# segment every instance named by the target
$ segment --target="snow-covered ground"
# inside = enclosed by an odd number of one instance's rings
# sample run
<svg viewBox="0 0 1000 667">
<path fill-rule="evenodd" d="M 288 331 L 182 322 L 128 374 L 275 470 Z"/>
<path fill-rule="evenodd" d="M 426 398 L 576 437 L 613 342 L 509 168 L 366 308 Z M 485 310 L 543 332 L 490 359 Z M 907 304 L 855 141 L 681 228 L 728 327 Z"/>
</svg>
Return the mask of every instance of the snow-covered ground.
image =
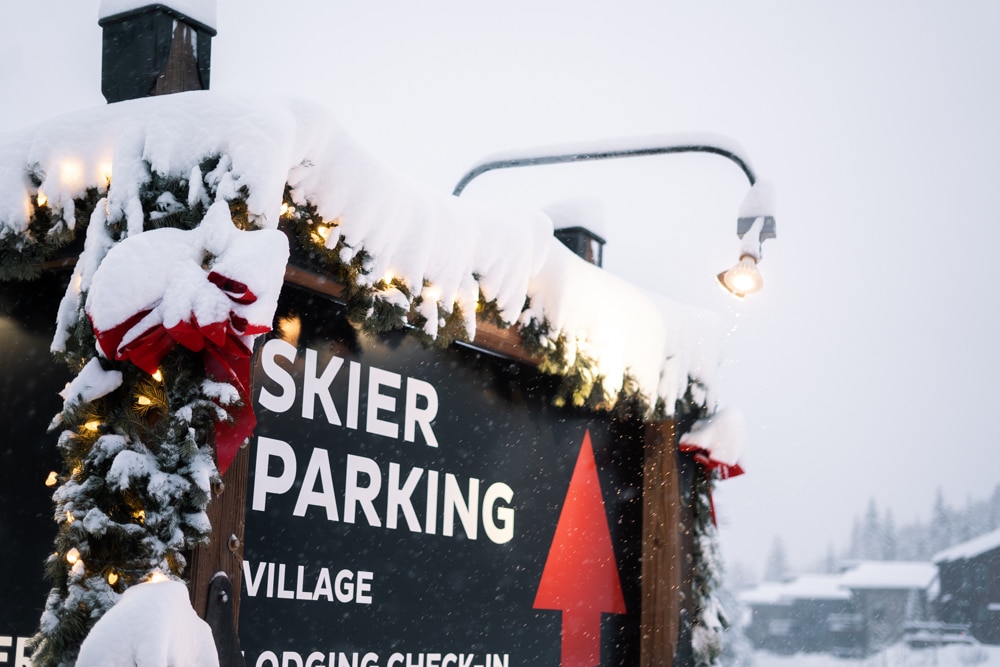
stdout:
<svg viewBox="0 0 1000 667">
<path fill-rule="evenodd" d="M 823 654 L 800 654 L 785 656 L 760 651 L 754 652 L 748 662 L 739 664 L 746 667 L 930 667 L 934 666 L 947 667 L 1000 667 L 1000 646 L 953 646 L 918 649 L 911 649 L 899 644 L 873 656 L 855 659 L 839 658 Z"/>
</svg>

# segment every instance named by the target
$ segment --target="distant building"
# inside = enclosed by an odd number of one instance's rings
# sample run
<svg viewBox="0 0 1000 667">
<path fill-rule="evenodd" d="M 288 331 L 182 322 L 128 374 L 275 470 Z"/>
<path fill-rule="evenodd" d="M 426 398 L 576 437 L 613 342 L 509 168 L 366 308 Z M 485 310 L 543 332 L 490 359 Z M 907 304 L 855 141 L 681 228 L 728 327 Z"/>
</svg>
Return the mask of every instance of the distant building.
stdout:
<svg viewBox="0 0 1000 667">
<path fill-rule="evenodd" d="M 936 583 L 937 569 L 931 562 L 888 561 L 864 561 L 843 573 L 840 585 L 850 590 L 856 613 L 860 615 L 864 626 L 862 649 L 866 654 L 875 652 L 901 639 L 906 623 L 928 620 L 930 589 Z"/>
<path fill-rule="evenodd" d="M 784 583 L 767 583 L 744 593 L 739 599 L 749 608 L 750 617 L 746 634 L 756 647 L 779 653 L 816 652 L 838 652 L 843 644 L 853 645 L 859 641 L 860 622 L 856 621 L 850 592 L 840 586 L 841 575 L 806 574 Z"/>
<path fill-rule="evenodd" d="M 945 622 L 967 624 L 973 636 L 983 643 L 1000 644 L 1000 530 L 996 530 L 940 552 L 932 558 L 939 571 L 940 589 L 936 602 L 936 612 L 940 619 Z"/>
<path fill-rule="evenodd" d="M 756 648 L 784 654 L 803 652 L 825 652 L 839 655 L 860 656 L 875 652 L 899 640 L 907 623 L 926 621 L 929 617 L 930 590 L 937 580 L 937 570 L 932 562 L 867 561 L 856 564 L 841 574 L 804 574 L 786 582 L 762 584 L 741 594 L 739 599 L 748 609 L 744 632 Z"/>
</svg>

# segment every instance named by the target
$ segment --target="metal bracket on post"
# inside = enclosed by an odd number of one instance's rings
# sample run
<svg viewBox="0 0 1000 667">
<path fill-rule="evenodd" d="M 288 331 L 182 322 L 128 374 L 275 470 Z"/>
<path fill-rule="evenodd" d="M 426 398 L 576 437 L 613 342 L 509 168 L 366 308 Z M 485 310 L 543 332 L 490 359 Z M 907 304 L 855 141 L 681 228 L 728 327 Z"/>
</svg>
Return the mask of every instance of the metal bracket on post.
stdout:
<svg viewBox="0 0 1000 667">
<path fill-rule="evenodd" d="M 212 578 L 209 584 L 205 620 L 211 629 L 219 658 L 219 667 L 245 667 L 245 661 L 240 646 L 234 623 L 233 594 L 233 586 L 228 576 L 223 572 L 218 572 Z"/>
</svg>

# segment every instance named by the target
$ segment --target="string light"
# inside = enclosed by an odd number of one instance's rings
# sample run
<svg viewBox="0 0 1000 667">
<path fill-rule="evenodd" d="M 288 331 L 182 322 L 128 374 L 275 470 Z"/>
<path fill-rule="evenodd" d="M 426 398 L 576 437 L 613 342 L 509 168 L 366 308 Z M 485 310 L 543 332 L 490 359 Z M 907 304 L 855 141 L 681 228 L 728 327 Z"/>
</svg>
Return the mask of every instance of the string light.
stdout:
<svg viewBox="0 0 1000 667">
<path fill-rule="evenodd" d="M 80 560 L 80 553 L 77 548 L 73 547 L 65 555 L 65 559 L 69 564 L 74 565 Z"/>
<path fill-rule="evenodd" d="M 100 429 L 101 425 L 100 421 L 96 419 L 92 419 L 87 421 L 84 425 L 85 429 L 92 432 L 96 432 Z"/>
<path fill-rule="evenodd" d="M 152 378 L 156 381 L 158 382 L 162 382 L 163 380 L 163 375 L 160 369 L 157 369 L 155 373 L 152 374 Z"/>
<path fill-rule="evenodd" d="M 119 578 L 118 574 L 113 570 L 108 573 L 107 578 L 108 584 L 114 586 L 118 582 Z"/>
<path fill-rule="evenodd" d="M 38 207 L 44 207 L 48 204 L 48 199 L 46 195 L 39 189 L 36 196 L 36 203 Z"/>
<path fill-rule="evenodd" d="M 442 294 L 440 288 L 432 285 L 426 285 L 423 291 L 423 296 L 425 301 L 439 302 L 441 298 Z"/>
<path fill-rule="evenodd" d="M 293 209 L 286 202 L 282 202 L 280 212 L 280 216 L 284 217 L 288 217 L 290 213 Z"/>
<path fill-rule="evenodd" d="M 159 571 L 156 571 L 151 574 L 149 578 L 149 582 L 154 583 L 162 582 L 168 580 L 168 577 Z"/>
<path fill-rule="evenodd" d="M 136 400 L 137 405 L 145 407 L 152 405 L 153 402 L 152 399 L 144 395 L 139 395 Z"/>
<path fill-rule="evenodd" d="M 139 521 L 140 523 L 145 524 L 146 516 L 144 509 L 140 509 L 133 512 L 133 518 Z"/>
<path fill-rule="evenodd" d="M 65 513 L 66 519 L 68 524 L 72 524 L 75 520 L 75 518 L 72 512 L 68 511 Z"/>
<path fill-rule="evenodd" d="M 112 166 L 110 162 L 104 162 L 99 165 L 98 169 L 100 176 L 106 184 L 110 185 L 111 178 L 112 174 Z"/>
<path fill-rule="evenodd" d="M 387 270 L 382 278 L 382 282 L 387 286 L 396 278 L 391 270 Z"/>
<path fill-rule="evenodd" d="M 330 226 L 321 223 L 314 226 L 311 236 L 316 243 L 324 244 L 328 238 L 330 233 Z"/>
<path fill-rule="evenodd" d="M 55 471 L 51 471 L 45 481 L 45 485 L 48 487 L 54 487 L 58 482 L 58 475 Z"/>
</svg>

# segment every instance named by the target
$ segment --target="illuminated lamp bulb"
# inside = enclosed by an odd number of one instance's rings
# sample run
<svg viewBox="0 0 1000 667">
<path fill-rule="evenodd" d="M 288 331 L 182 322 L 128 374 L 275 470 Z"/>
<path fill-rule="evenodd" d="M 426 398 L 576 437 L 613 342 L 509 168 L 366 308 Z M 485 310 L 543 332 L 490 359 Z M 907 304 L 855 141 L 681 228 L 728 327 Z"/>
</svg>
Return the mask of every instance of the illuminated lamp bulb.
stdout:
<svg viewBox="0 0 1000 667">
<path fill-rule="evenodd" d="M 38 207 L 45 207 L 48 202 L 47 196 L 39 189 L 36 196 L 36 203 Z"/>
<path fill-rule="evenodd" d="M 51 487 L 55 486 L 58 482 L 58 475 L 55 471 L 51 471 L 46 479 L 45 484 L 47 487 Z"/>
<path fill-rule="evenodd" d="M 386 286 L 390 285 L 395 278 L 394 274 L 391 270 L 387 270 L 383 276 L 382 281 Z"/>
<path fill-rule="evenodd" d="M 72 513 L 73 512 L 67 511 L 65 515 L 66 517 L 67 523 L 72 524 L 75 520 L 75 518 Z"/>
<path fill-rule="evenodd" d="M 80 553 L 77 548 L 73 547 L 65 554 L 65 558 L 68 563 L 72 565 L 76 564 L 80 559 Z"/>
<path fill-rule="evenodd" d="M 93 419 L 87 421 L 84 425 L 85 429 L 92 432 L 96 432 L 100 429 L 101 423 L 99 420 Z"/>
<path fill-rule="evenodd" d="M 153 401 L 149 397 L 144 395 L 139 395 L 136 400 L 137 405 L 142 406 L 148 406 L 152 405 Z"/>
<path fill-rule="evenodd" d="M 284 217 L 288 216 L 292 209 L 286 202 L 282 202 L 280 210 L 280 216 Z"/>
<path fill-rule="evenodd" d="M 157 382 L 162 382 L 163 380 L 163 375 L 160 369 L 157 369 L 155 373 L 152 374 L 152 378 Z"/>
<path fill-rule="evenodd" d="M 119 578 L 118 574 L 112 570 L 108 573 L 107 578 L 108 584 L 114 586 L 118 582 Z"/>
<path fill-rule="evenodd" d="M 164 574 L 158 571 L 151 573 L 149 578 L 149 582 L 156 583 L 166 581 L 168 580 L 168 577 Z"/>
<path fill-rule="evenodd" d="M 728 270 L 719 274 L 717 278 L 721 287 L 736 298 L 741 299 L 747 295 L 755 293 L 761 290 L 763 286 L 763 279 L 757 267 L 757 261 L 752 255 L 743 255 L 737 264 Z"/>
<path fill-rule="evenodd" d="M 146 519 L 146 514 L 143 509 L 139 509 L 133 513 L 133 517 L 139 521 L 144 524 Z"/>
</svg>

